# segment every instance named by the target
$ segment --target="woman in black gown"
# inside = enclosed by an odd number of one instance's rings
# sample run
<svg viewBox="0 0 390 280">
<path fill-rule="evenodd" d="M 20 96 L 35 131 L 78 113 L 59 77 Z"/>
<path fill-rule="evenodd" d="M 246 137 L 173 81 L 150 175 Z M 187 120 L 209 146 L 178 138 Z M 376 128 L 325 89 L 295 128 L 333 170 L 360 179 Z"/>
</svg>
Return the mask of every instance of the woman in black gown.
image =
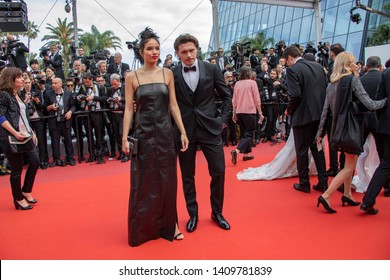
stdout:
<svg viewBox="0 0 390 280">
<path fill-rule="evenodd" d="M 126 77 L 126 102 L 123 126 L 122 150 L 128 155 L 130 150 L 127 138 L 133 118 L 134 112 L 133 99 L 136 103 L 136 109 L 134 121 L 134 138 L 138 139 L 138 150 L 136 156 L 133 151 L 131 162 L 131 182 L 128 221 L 128 241 L 130 246 L 138 246 L 146 242 L 160 237 L 172 241 L 173 239 L 180 240 L 184 238 L 178 228 L 177 221 L 176 199 L 177 195 L 177 151 L 175 144 L 171 115 L 181 132 L 181 151 L 185 151 L 188 146 L 188 140 L 176 99 L 173 74 L 170 69 L 157 67 L 160 54 L 160 44 L 157 36 L 149 27 L 139 34 L 140 42 L 140 52 L 145 64 L 139 69 L 129 73 Z"/>
</svg>

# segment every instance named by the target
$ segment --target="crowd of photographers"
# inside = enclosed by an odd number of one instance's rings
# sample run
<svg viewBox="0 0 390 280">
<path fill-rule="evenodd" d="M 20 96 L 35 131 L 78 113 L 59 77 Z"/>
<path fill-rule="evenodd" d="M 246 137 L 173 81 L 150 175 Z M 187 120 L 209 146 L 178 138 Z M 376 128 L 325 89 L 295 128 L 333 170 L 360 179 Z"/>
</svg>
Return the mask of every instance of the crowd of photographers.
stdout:
<svg viewBox="0 0 390 280">
<path fill-rule="evenodd" d="M 32 59 L 27 66 L 24 54 L 30 52 L 25 45 L 9 35 L 3 47 L 0 64 L 0 71 L 6 67 L 19 67 L 24 73 L 24 87 L 20 94 L 26 105 L 31 124 L 38 138 L 38 146 L 41 168 L 46 169 L 50 167 L 72 165 L 76 165 L 75 154 L 79 161 L 94 162 L 98 164 L 105 163 L 105 158 L 116 159 L 126 163 L 129 159 L 122 151 L 121 145 L 122 133 L 123 111 L 125 102 L 124 83 L 125 76 L 130 70 L 129 65 L 122 62 L 122 54 L 116 53 L 112 56 L 108 50 L 91 52 L 91 56 L 85 56 L 83 48 L 74 49 L 73 56 L 69 66 L 69 74 L 66 78 L 64 74 L 65 65 L 60 51 L 56 45 L 40 49 L 41 67 L 37 59 Z M 0 150 L 0 168 L 2 175 L 9 173 L 7 160 Z M 88 152 L 84 152 L 85 142 L 87 146 Z M 51 159 L 48 158 L 51 149 Z M 87 160 L 83 154 L 88 154 Z M 63 142 L 64 149 L 60 148 Z M 62 149 L 66 154 L 61 154 Z"/>
</svg>

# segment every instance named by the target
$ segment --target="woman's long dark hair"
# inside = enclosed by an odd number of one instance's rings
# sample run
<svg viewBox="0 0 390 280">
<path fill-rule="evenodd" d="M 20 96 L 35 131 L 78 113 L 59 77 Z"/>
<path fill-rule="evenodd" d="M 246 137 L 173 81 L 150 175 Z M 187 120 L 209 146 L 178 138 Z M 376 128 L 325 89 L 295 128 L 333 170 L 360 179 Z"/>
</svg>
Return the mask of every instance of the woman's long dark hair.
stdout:
<svg viewBox="0 0 390 280">
<path fill-rule="evenodd" d="M 13 67 L 6 67 L 2 72 L 0 76 L 0 89 L 1 91 L 5 91 L 13 95 L 14 94 L 15 80 L 18 77 L 22 76 L 22 72 L 19 68 Z"/>
</svg>

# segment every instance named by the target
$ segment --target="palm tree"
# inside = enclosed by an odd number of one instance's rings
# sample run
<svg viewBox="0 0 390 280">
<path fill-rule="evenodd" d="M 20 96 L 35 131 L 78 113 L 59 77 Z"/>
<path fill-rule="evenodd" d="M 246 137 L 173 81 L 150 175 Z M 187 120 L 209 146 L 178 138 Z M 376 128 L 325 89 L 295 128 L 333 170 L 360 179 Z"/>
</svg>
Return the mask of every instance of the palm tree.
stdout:
<svg viewBox="0 0 390 280">
<path fill-rule="evenodd" d="M 28 38 L 28 47 L 30 50 L 30 44 L 31 40 L 36 39 L 38 36 L 38 31 L 39 33 L 38 27 L 34 22 L 28 21 L 28 30 L 22 35 Z"/>
<path fill-rule="evenodd" d="M 254 38 L 249 38 L 247 37 L 243 38 L 241 42 L 243 43 L 250 42 L 250 49 L 257 48 L 260 50 L 262 50 L 270 47 L 274 45 L 274 38 L 266 38 L 266 35 L 264 31 L 260 31 L 262 32 L 258 32 Z"/>
<path fill-rule="evenodd" d="M 383 25 L 379 25 L 376 29 L 373 30 L 373 34 L 371 38 L 368 39 L 368 46 L 375 46 L 379 45 L 386 44 L 390 43 L 390 24 L 381 24 Z"/>
<path fill-rule="evenodd" d="M 119 37 L 115 36 L 115 34 L 111 31 L 106 31 L 102 33 L 97 29 L 95 25 L 91 25 L 91 33 L 87 32 L 81 35 L 80 38 L 80 42 L 84 49 L 87 53 L 92 50 L 103 50 L 109 48 L 113 48 L 116 50 L 117 48 L 122 49 L 121 46 L 121 41 Z"/>
<path fill-rule="evenodd" d="M 73 22 L 68 23 L 66 18 L 62 21 L 59 17 L 57 20 L 57 26 L 53 26 L 52 24 L 47 24 L 46 29 L 50 31 L 51 34 L 46 35 L 41 39 L 48 42 L 44 44 L 44 47 L 51 46 L 49 45 L 55 44 L 62 48 L 64 63 L 64 65 L 67 66 L 72 57 L 73 53 L 71 47 L 71 42 L 74 41 Z M 67 76 L 68 69 L 69 68 L 65 67 L 64 72 L 65 70 L 65 76 Z M 78 31 L 82 31 L 82 29 L 78 29 Z"/>
</svg>

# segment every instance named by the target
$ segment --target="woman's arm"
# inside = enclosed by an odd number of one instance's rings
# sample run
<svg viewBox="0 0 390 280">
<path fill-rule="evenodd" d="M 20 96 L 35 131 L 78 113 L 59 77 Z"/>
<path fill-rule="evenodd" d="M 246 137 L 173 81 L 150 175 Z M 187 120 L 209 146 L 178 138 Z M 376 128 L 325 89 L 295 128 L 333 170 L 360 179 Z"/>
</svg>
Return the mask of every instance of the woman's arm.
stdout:
<svg viewBox="0 0 390 280">
<path fill-rule="evenodd" d="M 129 143 L 127 139 L 131 126 L 132 120 L 133 120 L 134 110 L 133 104 L 134 92 L 133 82 L 134 76 L 134 72 L 130 72 L 126 77 L 125 90 L 126 100 L 124 113 L 123 124 L 122 146 L 122 150 L 127 156 L 130 152 L 130 148 Z"/>
<path fill-rule="evenodd" d="M 373 111 L 383 108 L 386 104 L 387 98 L 381 99 L 383 100 L 378 100 L 376 101 L 371 99 L 365 90 L 359 78 L 353 76 L 352 81 L 352 90 L 354 91 L 355 95 L 358 99 L 368 110 Z"/>
</svg>

